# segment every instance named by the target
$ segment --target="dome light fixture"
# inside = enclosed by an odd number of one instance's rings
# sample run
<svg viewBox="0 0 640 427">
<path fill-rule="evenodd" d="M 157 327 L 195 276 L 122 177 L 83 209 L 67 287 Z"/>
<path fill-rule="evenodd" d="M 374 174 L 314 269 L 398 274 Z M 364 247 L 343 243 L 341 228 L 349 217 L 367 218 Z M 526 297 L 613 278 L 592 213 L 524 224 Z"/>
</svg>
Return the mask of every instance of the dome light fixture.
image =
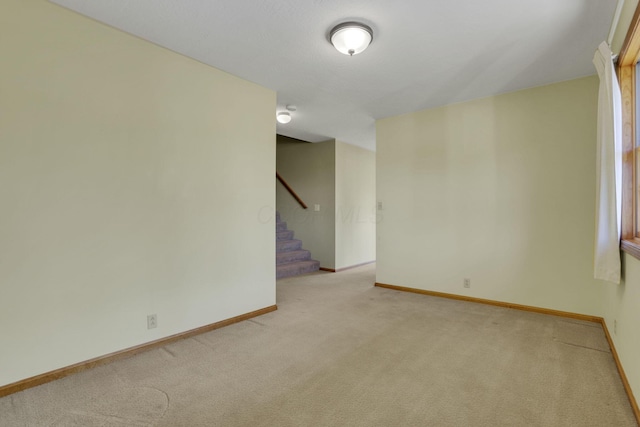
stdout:
<svg viewBox="0 0 640 427">
<path fill-rule="evenodd" d="M 278 113 L 277 114 L 277 120 L 279 123 L 286 124 L 290 122 L 291 120 L 291 116 L 289 112 L 280 112 Z"/>
<path fill-rule="evenodd" d="M 332 29 L 329 36 L 330 41 L 335 48 L 340 52 L 346 55 L 352 56 L 365 50 L 373 40 L 373 30 L 368 26 L 359 22 L 350 21 L 339 24 Z"/>
</svg>

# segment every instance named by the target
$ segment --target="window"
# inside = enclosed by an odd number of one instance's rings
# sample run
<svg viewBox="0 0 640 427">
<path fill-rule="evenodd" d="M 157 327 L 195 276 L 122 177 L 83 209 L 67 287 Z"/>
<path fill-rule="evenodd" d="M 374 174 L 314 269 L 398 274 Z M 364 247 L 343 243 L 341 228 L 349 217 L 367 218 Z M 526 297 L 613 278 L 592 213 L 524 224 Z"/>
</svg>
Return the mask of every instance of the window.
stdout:
<svg viewBox="0 0 640 427">
<path fill-rule="evenodd" d="M 636 82 L 640 82 L 640 67 L 638 63 L 640 59 L 640 5 L 636 10 L 620 54 L 618 62 L 618 75 L 622 97 L 623 137 L 623 189 L 622 212 L 622 239 L 621 248 L 626 252 L 640 259 L 640 144 L 637 140 L 640 136 L 640 88 L 636 88 Z"/>
</svg>

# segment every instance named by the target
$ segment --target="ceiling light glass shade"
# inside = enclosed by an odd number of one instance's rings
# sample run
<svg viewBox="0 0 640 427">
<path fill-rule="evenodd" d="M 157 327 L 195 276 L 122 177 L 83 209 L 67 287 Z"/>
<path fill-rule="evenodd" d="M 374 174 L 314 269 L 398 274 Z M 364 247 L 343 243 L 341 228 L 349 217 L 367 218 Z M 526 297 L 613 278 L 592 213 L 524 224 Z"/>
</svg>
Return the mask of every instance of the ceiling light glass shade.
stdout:
<svg viewBox="0 0 640 427">
<path fill-rule="evenodd" d="M 330 41 L 337 50 L 343 54 L 352 56 L 365 50 L 369 45 L 373 38 L 373 33 L 370 27 L 361 23 L 355 22 L 345 22 L 334 27 L 330 33 Z"/>
<path fill-rule="evenodd" d="M 277 114 L 277 121 L 283 124 L 286 124 L 290 122 L 291 121 L 291 117 L 289 112 L 281 112 Z"/>
</svg>

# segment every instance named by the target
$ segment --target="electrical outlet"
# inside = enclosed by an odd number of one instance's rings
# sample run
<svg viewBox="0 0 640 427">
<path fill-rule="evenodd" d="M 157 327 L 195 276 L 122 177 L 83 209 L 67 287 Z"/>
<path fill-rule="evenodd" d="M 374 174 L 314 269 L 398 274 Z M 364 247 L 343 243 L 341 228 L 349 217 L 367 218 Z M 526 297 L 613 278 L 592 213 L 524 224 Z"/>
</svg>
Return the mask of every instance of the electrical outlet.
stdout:
<svg viewBox="0 0 640 427">
<path fill-rule="evenodd" d="M 469 278 L 465 278 L 464 281 L 464 288 L 470 288 L 470 280 Z"/>
<path fill-rule="evenodd" d="M 617 334 L 617 320 L 614 320 L 614 334 Z"/>
<path fill-rule="evenodd" d="M 314 204 L 314 211 L 319 212 L 320 210 L 320 204 Z"/>
<path fill-rule="evenodd" d="M 157 314 L 152 314 L 147 316 L 147 327 L 148 329 L 152 329 L 157 327 Z"/>
</svg>

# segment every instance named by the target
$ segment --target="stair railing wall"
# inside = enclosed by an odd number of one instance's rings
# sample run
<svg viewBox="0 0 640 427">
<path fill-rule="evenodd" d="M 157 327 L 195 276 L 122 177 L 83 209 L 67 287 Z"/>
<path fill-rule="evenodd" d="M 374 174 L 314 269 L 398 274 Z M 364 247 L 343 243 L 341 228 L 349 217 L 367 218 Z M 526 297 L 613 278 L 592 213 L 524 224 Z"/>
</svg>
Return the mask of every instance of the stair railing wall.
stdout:
<svg viewBox="0 0 640 427">
<path fill-rule="evenodd" d="M 276 177 L 280 182 L 295 199 L 300 205 L 303 209 L 307 209 L 307 205 L 304 202 L 295 192 L 287 182 L 282 178 L 280 174 L 276 171 Z"/>
</svg>

